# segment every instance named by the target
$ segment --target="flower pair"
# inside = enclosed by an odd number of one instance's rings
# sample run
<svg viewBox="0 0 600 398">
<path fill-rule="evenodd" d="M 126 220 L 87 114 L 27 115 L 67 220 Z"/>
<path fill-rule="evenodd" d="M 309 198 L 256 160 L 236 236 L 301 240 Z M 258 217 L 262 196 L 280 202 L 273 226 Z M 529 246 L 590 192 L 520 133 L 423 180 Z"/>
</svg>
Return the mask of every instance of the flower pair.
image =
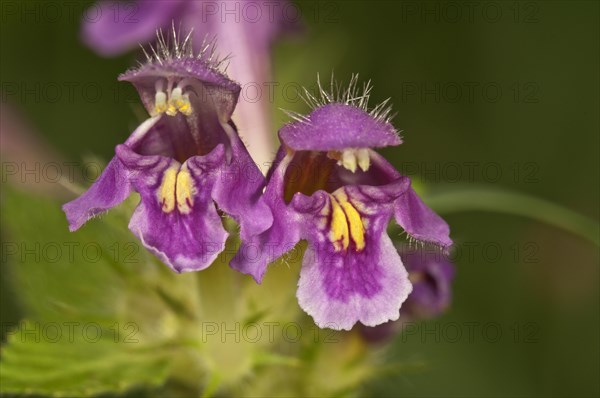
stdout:
<svg viewBox="0 0 600 398">
<path fill-rule="evenodd" d="M 301 240 L 307 241 L 297 294 L 300 306 L 322 327 L 349 329 L 358 321 L 370 327 L 399 318 L 399 308 L 412 290 L 408 275 L 386 229 L 392 216 L 413 239 L 446 248 L 451 245 L 447 224 L 423 203 L 412 188 L 408 178 L 401 175 L 373 149 L 400 144 L 401 139 L 389 120 L 390 109 L 385 103 L 371 110 L 367 108 L 370 85 L 359 90 L 355 76 L 346 90 L 322 90 L 316 97 L 306 91 L 306 101 L 314 108 L 308 116 L 291 113 L 296 120 L 278 131 L 281 145 L 266 181 L 241 143 L 231 117 L 241 88 L 221 72 L 211 52 L 204 50 L 195 56 L 189 40 L 169 45 L 161 36 L 147 63 L 120 76 L 135 85 L 151 117 L 140 125 L 124 144 L 116 146 L 116 155 L 97 182 L 82 196 L 64 206 L 72 230 L 77 229 L 91 217 L 120 203 L 134 190 L 140 193 L 141 201 L 128 226 L 142 243 L 176 272 L 200 270 L 209 266 L 223 248 L 227 236 L 218 214 L 219 210 L 233 217 L 241 226 L 241 247 L 231 263 L 232 267 L 261 281 L 268 265 L 291 249 Z"/>
</svg>

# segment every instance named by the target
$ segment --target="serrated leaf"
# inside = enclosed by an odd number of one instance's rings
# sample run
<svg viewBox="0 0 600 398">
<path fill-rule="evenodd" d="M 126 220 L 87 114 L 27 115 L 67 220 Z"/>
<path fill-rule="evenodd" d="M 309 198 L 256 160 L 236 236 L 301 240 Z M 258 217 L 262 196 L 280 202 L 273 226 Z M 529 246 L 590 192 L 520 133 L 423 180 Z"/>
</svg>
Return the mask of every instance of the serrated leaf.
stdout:
<svg viewBox="0 0 600 398">
<path fill-rule="evenodd" d="M 2 221 L 5 234 L 2 242 L 3 260 L 8 264 L 8 271 L 2 277 L 9 277 L 19 292 L 19 298 L 28 314 L 40 320 L 54 321 L 58 318 L 77 318 L 88 317 L 92 319 L 113 318 L 115 306 L 121 299 L 125 283 L 123 274 L 132 272 L 136 264 L 124 264 L 116 260 L 127 240 L 123 234 L 109 223 L 93 221 L 75 233 L 69 233 L 65 217 L 60 208 L 61 203 L 48 199 L 37 198 L 4 187 L 2 194 Z"/>
<path fill-rule="evenodd" d="M 176 333 L 177 323 L 172 321 L 173 314 L 156 290 L 158 282 L 167 290 L 174 281 L 162 273 L 165 267 L 158 263 L 140 246 L 131 262 L 124 261 L 126 244 L 137 244 L 119 210 L 90 222 L 78 232 L 70 233 L 60 207 L 62 203 L 46 198 L 38 198 L 3 186 L 1 209 L 3 233 L 2 256 L 6 266 L 1 277 L 8 278 L 18 296 L 13 299 L 19 302 L 30 322 L 3 326 L 3 332 L 10 326 L 20 326 L 10 332 L 7 344 L 3 346 L 0 361 L 1 382 L 0 391 L 13 394 L 33 394 L 53 396 L 86 396 L 124 391 L 135 386 L 150 387 L 164 383 L 167 376 L 167 351 L 151 349 L 168 341 Z M 87 259 L 83 247 L 92 248 Z M 93 249 L 100 249 L 101 255 L 95 255 Z M 74 325 L 80 329 L 74 332 L 70 328 Z M 101 338 L 96 339 L 99 330 Z"/>
<path fill-rule="evenodd" d="M 190 303 L 190 278 L 179 277 L 148 253 L 127 228 L 127 221 L 118 208 L 105 215 L 99 220 L 92 220 L 75 233 L 69 232 L 60 202 L 45 198 L 38 198 L 3 187 L 1 208 L 3 229 L 2 256 L 7 265 L 2 277 L 8 279 L 19 294 L 17 298 L 28 317 L 41 322 L 51 322 L 67 320 L 97 322 L 107 326 L 113 321 L 137 323 L 142 331 L 152 335 L 159 329 L 164 315 L 173 310 L 164 300 L 166 294 L 170 294 L 184 306 Z"/>
<path fill-rule="evenodd" d="M 137 386 L 153 387 L 164 384 L 169 372 L 169 364 L 166 350 L 138 342 L 116 339 L 114 334 L 106 333 L 87 335 L 74 328 L 70 334 L 64 331 L 60 337 L 53 331 L 50 336 L 44 325 L 33 322 L 25 322 L 19 330 L 11 334 L 6 345 L 3 346 L 0 361 L 0 372 L 2 379 L 0 386 L 0 394 L 33 394 L 51 396 L 79 396 L 84 397 L 107 393 L 120 393 Z"/>
</svg>

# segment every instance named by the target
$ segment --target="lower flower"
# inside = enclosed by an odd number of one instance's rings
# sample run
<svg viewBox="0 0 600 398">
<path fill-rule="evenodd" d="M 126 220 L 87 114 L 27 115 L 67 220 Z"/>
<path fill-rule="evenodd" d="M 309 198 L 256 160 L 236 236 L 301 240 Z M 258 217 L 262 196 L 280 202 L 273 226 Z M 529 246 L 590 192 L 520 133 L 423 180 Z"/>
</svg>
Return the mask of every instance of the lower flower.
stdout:
<svg viewBox="0 0 600 398">
<path fill-rule="evenodd" d="M 322 101 L 314 100 L 317 108 L 308 116 L 297 116 L 298 121 L 285 126 L 278 132 L 282 145 L 269 177 L 264 197 L 274 216 L 274 222 L 270 229 L 249 241 L 244 241 L 231 264 L 235 269 L 250 274 L 260 283 L 269 263 L 288 251 L 302 238 L 309 242 L 304 256 L 297 295 L 300 306 L 312 317 L 317 325 L 334 329 L 350 329 L 356 322 L 372 327 L 400 317 L 400 308 L 412 289 L 408 274 L 386 230 L 390 219 L 394 217 L 411 238 L 446 248 L 451 245 L 448 225 L 423 203 L 411 187 L 409 179 L 401 175 L 372 148 L 400 144 L 401 140 L 385 116 L 389 112 L 381 106 L 370 112 L 366 110 L 367 87 L 362 95 L 356 92 L 356 78 L 340 97 L 322 91 Z M 256 246 L 262 250 L 260 256 L 248 255 Z"/>
</svg>

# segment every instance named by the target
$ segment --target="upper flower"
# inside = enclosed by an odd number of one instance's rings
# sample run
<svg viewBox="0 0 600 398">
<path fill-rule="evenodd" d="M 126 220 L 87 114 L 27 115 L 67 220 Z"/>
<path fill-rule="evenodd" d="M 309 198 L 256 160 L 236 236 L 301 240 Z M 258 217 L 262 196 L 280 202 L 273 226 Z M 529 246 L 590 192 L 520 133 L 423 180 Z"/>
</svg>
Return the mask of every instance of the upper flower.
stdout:
<svg viewBox="0 0 600 398">
<path fill-rule="evenodd" d="M 83 21 L 82 30 L 82 38 L 89 46 L 102 55 L 113 56 L 137 48 L 139 43 L 147 43 L 153 40 L 156 29 L 168 29 L 175 20 L 178 26 L 180 22 L 184 31 L 194 31 L 197 39 L 214 35 L 222 36 L 220 32 L 235 30 L 237 26 L 254 34 L 251 45 L 258 47 L 267 47 L 281 31 L 298 29 L 298 21 L 285 15 L 287 0 L 258 1 L 254 0 L 237 0 L 228 4 L 220 2 L 200 0 L 138 0 L 127 4 L 121 1 L 101 0 L 92 6 L 87 14 L 96 16 Z M 196 51 L 201 49 L 196 47 Z"/>
<path fill-rule="evenodd" d="M 299 30 L 300 18 L 287 11 L 289 4 L 284 0 L 257 1 L 251 0 L 206 1 L 202 0 L 139 0 L 127 3 L 107 0 L 101 0 L 92 6 L 89 15 L 98 15 L 92 20 L 85 20 L 82 27 L 82 39 L 95 51 L 106 56 L 112 56 L 137 48 L 139 43 L 152 43 L 156 28 L 168 29 L 173 25 L 180 27 L 183 31 L 193 31 L 196 52 L 201 50 L 201 42 L 204 37 L 217 37 L 222 55 L 234 54 L 229 72 L 231 76 L 242 84 L 263 89 L 271 80 L 271 44 L 281 33 Z M 241 100 L 233 119 L 239 124 L 252 156 L 260 164 L 270 162 L 275 149 L 271 132 L 269 95 L 261 95 L 255 98 Z"/>
<path fill-rule="evenodd" d="M 199 53 L 194 52 L 189 34 L 183 41 L 174 32 L 167 40 L 159 32 L 157 48 L 150 47 L 147 63 L 125 73 L 119 78 L 133 83 L 151 117 L 142 123 L 123 144 L 116 147 L 116 154 L 98 180 L 80 197 L 64 206 L 71 230 L 76 230 L 91 217 L 120 203 L 134 190 L 140 193 L 141 201 L 132 218 L 129 227 L 147 248 L 178 272 L 203 269 L 209 265 L 223 249 L 227 235 L 214 203 L 240 223 L 242 238 L 248 238 L 267 229 L 272 219 L 270 211 L 259 198 L 264 185 L 264 179 L 237 135 L 236 127 L 230 119 L 241 88 L 219 69 L 223 62 L 214 58 L 214 45 L 205 43 Z"/>
<path fill-rule="evenodd" d="M 408 178 L 401 175 L 372 148 L 401 144 L 401 140 L 389 120 L 390 108 L 385 103 L 371 110 L 367 106 L 371 86 L 367 84 L 359 91 L 355 75 L 347 90 L 341 91 L 335 88 L 328 92 L 321 88 L 318 97 L 306 92 L 306 101 L 315 108 L 308 116 L 289 113 L 297 121 L 284 126 L 279 133 L 282 145 L 269 176 L 264 198 L 274 214 L 273 226 L 254 240 L 243 243 L 232 264 L 234 268 L 253 275 L 257 282 L 261 280 L 268 264 L 289 250 L 301 239 L 306 239 L 309 244 L 305 254 L 299 282 L 298 297 L 301 307 L 311 315 L 319 326 L 337 329 L 349 329 L 357 322 L 372 326 L 398 318 L 400 306 L 412 289 L 407 273 L 386 231 L 389 220 L 393 216 L 412 238 L 444 247 L 451 245 L 447 224 L 424 204 L 412 189 Z M 262 249 L 260 256 L 250 255 L 254 244 Z"/>
<path fill-rule="evenodd" d="M 222 70 L 228 58 L 217 59 L 215 52 L 216 48 L 215 41 L 208 42 L 204 39 L 198 52 L 194 50 L 191 32 L 183 39 L 179 38 L 173 26 L 172 34 L 165 37 L 160 30 L 157 34 L 157 49 L 150 45 L 148 51 L 144 49 L 147 62 L 119 76 L 119 80 L 129 81 L 135 86 L 147 111 L 153 116 L 164 113 L 170 116 L 176 116 L 178 112 L 185 116 L 198 118 L 194 112 L 203 113 L 213 110 L 222 122 L 230 119 L 238 99 L 240 91 L 240 86 L 226 76 Z"/>
</svg>

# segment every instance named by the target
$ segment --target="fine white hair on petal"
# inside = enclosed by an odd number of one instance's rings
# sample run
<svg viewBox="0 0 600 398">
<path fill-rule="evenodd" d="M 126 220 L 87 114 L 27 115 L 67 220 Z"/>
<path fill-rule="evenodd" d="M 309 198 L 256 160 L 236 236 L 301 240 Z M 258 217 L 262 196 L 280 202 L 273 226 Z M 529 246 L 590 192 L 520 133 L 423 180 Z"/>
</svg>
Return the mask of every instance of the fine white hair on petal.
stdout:
<svg viewBox="0 0 600 398">
<path fill-rule="evenodd" d="M 291 118 L 299 122 L 306 123 L 310 123 L 310 119 L 306 116 L 294 111 L 288 110 L 282 108 L 278 108 Z"/>
<path fill-rule="evenodd" d="M 373 86 L 370 80 L 359 86 L 359 74 L 352 74 L 350 80 L 346 86 L 336 81 L 332 72 L 328 90 L 324 88 L 318 73 L 317 76 L 317 89 L 315 93 L 303 86 L 300 96 L 303 100 L 311 109 L 315 109 L 331 103 L 340 103 L 356 107 L 368 113 L 379 122 L 390 123 L 396 114 L 392 114 L 392 106 L 390 103 L 390 98 L 370 109 L 368 104 Z M 305 116 L 293 111 L 281 109 L 289 116 L 298 122 L 309 123 L 310 120 Z"/>
<path fill-rule="evenodd" d="M 166 62 L 188 58 L 195 58 L 205 62 L 207 66 L 216 71 L 225 74 L 228 67 L 231 55 L 220 58 L 216 55 L 216 36 L 211 37 L 205 36 L 200 46 L 198 51 L 194 50 L 192 34 L 194 33 L 192 28 L 184 37 L 181 33 L 181 24 L 177 30 L 173 21 L 169 34 L 165 34 L 161 28 L 156 31 L 156 41 L 155 45 L 149 44 L 147 48 L 140 44 L 146 58 L 147 63 L 153 64 L 156 63 L 162 65 Z"/>
</svg>

